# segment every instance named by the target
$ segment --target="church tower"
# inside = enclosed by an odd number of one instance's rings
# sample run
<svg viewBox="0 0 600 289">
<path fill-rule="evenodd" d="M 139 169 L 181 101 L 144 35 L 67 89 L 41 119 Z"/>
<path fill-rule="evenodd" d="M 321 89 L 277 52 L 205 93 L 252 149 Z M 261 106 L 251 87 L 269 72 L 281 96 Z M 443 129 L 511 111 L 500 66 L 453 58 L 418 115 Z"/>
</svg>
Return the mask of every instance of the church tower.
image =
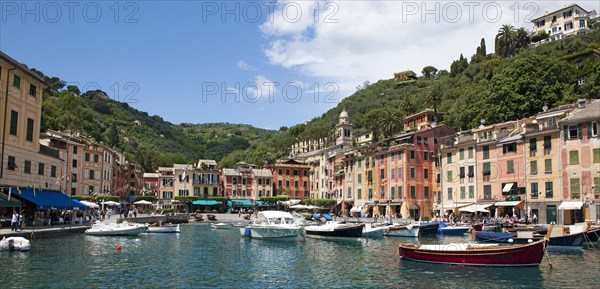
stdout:
<svg viewBox="0 0 600 289">
<path fill-rule="evenodd" d="M 337 139 L 336 140 L 336 145 L 353 145 L 352 130 L 352 125 L 350 121 L 349 116 L 345 109 L 341 113 L 339 117 L 339 122 L 336 128 Z"/>
</svg>

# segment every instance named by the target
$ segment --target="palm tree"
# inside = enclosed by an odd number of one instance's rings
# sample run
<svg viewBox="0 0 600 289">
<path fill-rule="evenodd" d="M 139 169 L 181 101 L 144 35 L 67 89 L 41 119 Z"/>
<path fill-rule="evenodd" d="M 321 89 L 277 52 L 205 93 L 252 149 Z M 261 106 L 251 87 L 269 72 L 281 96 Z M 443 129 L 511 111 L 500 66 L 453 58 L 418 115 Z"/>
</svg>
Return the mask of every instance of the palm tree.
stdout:
<svg viewBox="0 0 600 289">
<path fill-rule="evenodd" d="M 523 48 L 528 46 L 530 42 L 529 33 L 523 26 L 515 31 L 515 38 L 516 48 Z"/>
<path fill-rule="evenodd" d="M 401 131 L 402 127 L 402 117 L 399 111 L 394 111 L 390 109 L 386 109 L 381 112 L 381 114 L 378 119 L 377 123 L 378 131 L 382 133 L 387 140 L 388 144 L 392 140 L 390 139 L 394 133 Z"/>
<path fill-rule="evenodd" d="M 515 34 L 516 34 L 514 26 L 508 24 L 504 24 L 499 30 L 496 36 L 495 40 L 496 50 L 496 54 L 506 57 L 508 57 L 512 55 L 514 51 Z"/>
<path fill-rule="evenodd" d="M 428 95 L 427 97 L 429 102 L 433 104 L 434 112 L 437 116 L 437 106 L 440 101 L 441 101 L 442 97 L 442 90 L 440 86 L 436 84 L 435 84 L 433 85 L 432 85 Z"/>
<path fill-rule="evenodd" d="M 416 109 L 416 108 L 412 100 L 408 97 L 404 97 L 401 101 L 399 107 L 401 112 L 405 115 L 410 115 L 415 113 Z"/>
</svg>

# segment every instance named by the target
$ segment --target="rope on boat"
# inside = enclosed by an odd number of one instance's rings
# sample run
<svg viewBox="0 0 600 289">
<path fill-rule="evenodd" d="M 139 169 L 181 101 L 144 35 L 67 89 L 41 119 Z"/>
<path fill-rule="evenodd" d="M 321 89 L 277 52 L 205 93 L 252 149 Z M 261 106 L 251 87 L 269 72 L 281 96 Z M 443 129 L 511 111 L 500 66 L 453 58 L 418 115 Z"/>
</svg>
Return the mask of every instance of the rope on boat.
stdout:
<svg viewBox="0 0 600 289">
<path fill-rule="evenodd" d="M 587 235 L 585 232 L 583 235 L 586 242 L 590 244 L 591 244 L 592 247 L 595 248 L 595 246 L 593 242 L 591 240 Z M 596 232 L 593 232 L 593 233 L 597 235 Z"/>
</svg>

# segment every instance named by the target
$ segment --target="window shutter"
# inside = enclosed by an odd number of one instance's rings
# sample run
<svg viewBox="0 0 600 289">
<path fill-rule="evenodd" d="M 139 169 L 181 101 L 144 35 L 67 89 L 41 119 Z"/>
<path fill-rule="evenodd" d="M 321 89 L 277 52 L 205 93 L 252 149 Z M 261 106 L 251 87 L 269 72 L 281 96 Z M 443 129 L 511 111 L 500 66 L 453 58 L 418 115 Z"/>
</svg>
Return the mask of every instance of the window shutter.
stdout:
<svg viewBox="0 0 600 289">
<path fill-rule="evenodd" d="M 582 138 L 582 124 L 578 124 L 577 127 L 577 138 L 580 139 Z"/>
<path fill-rule="evenodd" d="M 592 137 L 592 122 L 590 122 L 589 124 L 588 122 L 588 126 L 587 133 L 588 139 L 591 139 Z"/>
<path fill-rule="evenodd" d="M 568 126 L 564 125 L 566 126 L 563 126 L 564 132 L 564 140 L 568 140 L 569 138 L 569 131 Z"/>
<path fill-rule="evenodd" d="M 506 149 L 506 145 L 503 145 L 503 154 L 506 154 L 507 150 Z"/>
</svg>

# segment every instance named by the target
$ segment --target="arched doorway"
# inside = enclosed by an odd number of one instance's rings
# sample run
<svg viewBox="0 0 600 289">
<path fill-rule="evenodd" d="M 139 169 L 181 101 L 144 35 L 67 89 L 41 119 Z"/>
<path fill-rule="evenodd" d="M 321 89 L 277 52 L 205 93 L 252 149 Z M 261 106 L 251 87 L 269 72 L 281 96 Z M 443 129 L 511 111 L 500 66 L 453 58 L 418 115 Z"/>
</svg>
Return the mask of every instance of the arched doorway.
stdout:
<svg viewBox="0 0 600 289">
<path fill-rule="evenodd" d="M 420 215 L 420 211 L 419 206 L 415 204 L 411 204 L 409 208 L 410 212 L 410 213 L 411 218 L 418 222 Z"/>
</svg>

